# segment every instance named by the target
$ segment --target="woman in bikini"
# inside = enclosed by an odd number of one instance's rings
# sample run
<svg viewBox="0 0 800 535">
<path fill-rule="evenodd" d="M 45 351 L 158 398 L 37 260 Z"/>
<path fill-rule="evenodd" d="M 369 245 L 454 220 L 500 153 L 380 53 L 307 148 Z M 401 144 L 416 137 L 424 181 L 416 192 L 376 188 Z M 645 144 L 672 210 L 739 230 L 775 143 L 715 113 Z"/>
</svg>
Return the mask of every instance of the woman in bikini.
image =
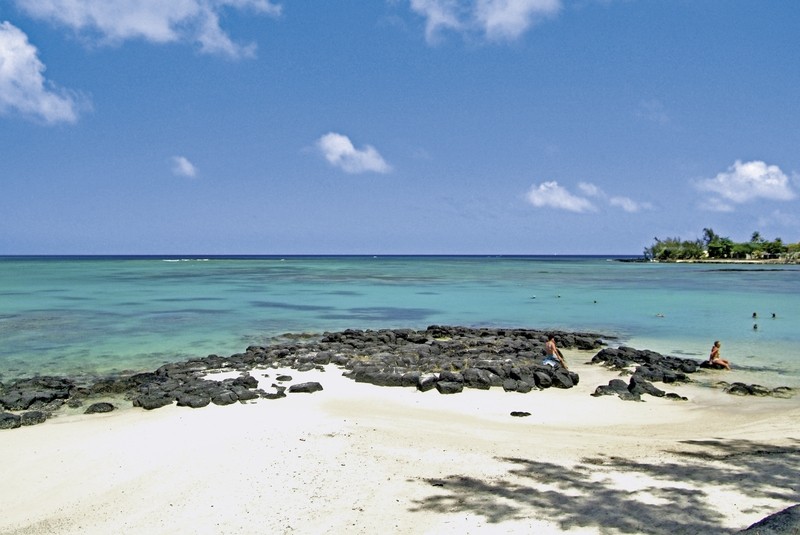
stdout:
<svg viewBox="0 0 800 535">
<path fill-rule="evenodd" d="M 722 366 L 727 370 L 731 370 L 731 366 L 729 361 L 720 357 L 720 348 L 721 344 L 720 341 L 715 341 L 713 347 L 712 345 L 711 352 L 709 358 L 709 363 Z"/>
</svg>

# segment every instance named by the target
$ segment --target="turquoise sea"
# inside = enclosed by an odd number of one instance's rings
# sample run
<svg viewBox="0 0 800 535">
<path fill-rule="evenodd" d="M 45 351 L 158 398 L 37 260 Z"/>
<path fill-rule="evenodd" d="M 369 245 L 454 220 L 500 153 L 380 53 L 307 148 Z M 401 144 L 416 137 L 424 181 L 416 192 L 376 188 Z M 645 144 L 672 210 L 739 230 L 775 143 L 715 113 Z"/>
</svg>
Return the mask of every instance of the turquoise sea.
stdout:
<svg viewBox="0 0 800 535">
<path fill-rule="evenodd" d="M 516 327 L 592 331 L 616 336 L 611 345 L 629 345 L 674 355 L 705 359 L 714 340 L 722 340 L 723 356 L 732 360 L 740 374 L 757 375 L 762 384 L 800 386 L 800 266 L 703 264 L 664 264 L 621 262 L 612 257 L 511 257 L 311 256 L 295 257 L 0 257 L 0 381 L 38 374 L 76 375 L 151 370 L 166 362 L 211 354 L 228 355 L 285 333 L 315 333 L 345 329 L 424 328 L 431 324 Z"/>
</svg>

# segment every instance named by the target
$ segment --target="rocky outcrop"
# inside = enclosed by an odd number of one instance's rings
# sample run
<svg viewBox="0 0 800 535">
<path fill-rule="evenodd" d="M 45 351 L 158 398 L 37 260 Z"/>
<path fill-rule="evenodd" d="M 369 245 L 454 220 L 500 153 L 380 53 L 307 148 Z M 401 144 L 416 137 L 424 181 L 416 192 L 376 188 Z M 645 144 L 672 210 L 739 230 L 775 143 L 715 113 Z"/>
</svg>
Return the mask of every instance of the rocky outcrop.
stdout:
<svg viewBox="0 0 800 535">
<path fill-rule="evenodd" d="M 204 379 L 205 374 L 220 368 L 225 369 L 229 367 L 217 357 L 212 355 L 207 363 L 200 361 L 189 361 L 183 366 L 172 364 L 163 366 L 145 380 L 140 377 L 135 388 L 127 394 L 134 406 L 152 410 L 174 403 L 178 406 L 194 408 L 201 408 L 213 403 L 217 405 L 225 405 L 257 399 L 266 393 L 258 388 L 258 380 L 246 371 L 242 371 L 240 376 L 219 381 Z"/>
<path fill-rule="evenodd" d="M 0 390 L 0 407 L 11 411 L 30 410 L 39 410 L 43 409 L 52 410 L 61 406 L 71 395 L 75 387 L 74 383 L 70 379 L 55 377 L 45 376 L 19 380 Z"/>
<path fill-rule="evenodd" d="M 617 348 L 605 348 L 593 357 L 591 363 L 601 364 L 624 373 L 628 373 L 631 367 L 635 367 L 628 383 L 620 379 L 613 379 L 606 385 L 599 385 L 592 396 L 615 395 L 624 400 L 633 401 L 642 401 L 643 395 L 681 400 L 688 399 L 675 393 L 667 393 L 651 383 L 660 382 L 670 384 L 684 382 L 689 380 L 688 374 L 695 373 L 699 368 L 699 364 L 696 360 L 662 355 L 656 352 L 648 350 L 638 350 L 627 346 Z"/>
<path fill-rule="evenodd" d="M 613 369 L 626 370 L 632 366 L 636 366 L 634 374 L 648 381 L 670 383 L 687 381 L 687 374 L 695 373 L 699 367 L 698 361 L 692 359 L 667 356 L 648 350 L 639 350 L 624 346 L 617 348 L 605 348 L 592 358 L 592 363 L 600 363 Z"/>
<path fill-rule="evenodd" d="M 599 385 L 593 395 L 616 395 L 625 400 L 641 401 L 644 394 L 659 397 L 685 400 L 686 398 L 674 393 L 666 393 L 653 385 L 652 382 L 661 382 L 669 384 L 690 381 L 689 375 L 701 370 L 717 367 L 706 361 L 698 362 L 692 359 L 667 356 L 648 350 L 638 350 L 627 346 L 617 348 L 604 348 L 592 358 L 592 363 L 601 364 L 624 373 L 632 373 L 629 384 L 619 379 L 611 380 L 608 385 Z M 721 387 L 727 394 L 743 396 L 767 396 L 787 398 L 794 396 L 794 390 L 785 386 L 772 389 L 753 384 L 719 382 L 716 386 Z"/>
<path fill-rule="evenodd" d="M 542 364 L 548 331 L 524 329 L 479 328 L 432 326 L 425 329 L 348 330 L 316 336 L 284 335 L 282 342 L 267 346 L 250 346 L 245 352 L 223 357 L 217 355 L 166 364 L 154 371 L 121 376 L 77 380 L 55 377 L 35 377 L 0 386 L 0 422 L 0 428 L 11 428 L 43 421 L 66 402 L 75 409 L 89 402 L 88 414 L 113 410 L 115 405 L 97 398 L 127 399 L 133 406 L 151 410 L 173 404 L 184 407 L 199 408 L 212 404 L 227 405 L 258 399 L 281 399 L 290 394 L 319 392 L 323 386 L 318 383 L 283 385 L 293 379 L 288 376 L 277 376 L 270 392 L 260 389 L 258 380 L 248 372 L 257 368 L 289 368 L 301 371 L 320 369 L 329 364 L 339 366 L 351 380 L 383 386 L 416 388 L 422 391 L 436 390 L 443 394 L 459 393 L 465 388 L 480 389 L 501 387 L 508 391 L 523 393 L 550 388 L 572 388 L 580 380 L 576 373 Z M 601 334 L 554 332 L 556 343 L 563 348 L 598 349 L 603 346 Z M 220 381 L 208 379 L 208 374 L 216 371 L 237 371 L 240 376 Z"/>
<path fill-rule="evenodd" d="M 361 331 L 351 330 L 325 335 L 322 341 L 335 347 L 334 354 L 346 369 L 345 375 L 359 382 L 366 382 L 382 386 L 415 386 L 423 392 L 434 388 L 443 393 L 454 393 L 466 388 L 487 389 L 501 386 L 507 391 L 525 393 L 550 387 L 569 388 L 579 383 L 579 376 L 573 372 L 543 364 L 544 348 L 548 332 L 523 329 L 472 329 L 461 327 L 430 326 L 426 331 L 399 330 L 383 331 Z M 600 335 L 592 333 L 570 333 L 556 332 L 555 337 L 557 345 L 565 348 L 598 349 L 604 345 Z"/>
<path fill-rule="evenodd" d="M 655 397 L 664 397 L 669 399 L 684 400 L 688 399 L 675 393 L 667 393 L 639 376 L 633 375 L 630 379 L 628 383 L 620 379 L 613 379 L 606 385 L 602 385 L 598 386 L 592 395 L 596 397 L 607 395 L 616 395 L 621 399 L 631 401 L 642 401 L 642 396 L 647 395 Z"/>
</svg>

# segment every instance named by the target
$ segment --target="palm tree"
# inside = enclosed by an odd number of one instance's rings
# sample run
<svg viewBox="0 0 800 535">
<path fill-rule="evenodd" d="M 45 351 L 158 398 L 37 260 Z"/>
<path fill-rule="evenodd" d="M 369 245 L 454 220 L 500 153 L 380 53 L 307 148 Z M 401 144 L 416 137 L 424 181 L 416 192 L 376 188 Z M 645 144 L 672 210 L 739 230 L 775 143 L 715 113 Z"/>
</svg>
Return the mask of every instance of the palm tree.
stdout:
<svg viewBox="0 0 800 535">
<path fill-rule="evenodd" d="M 719 236 L 710 228 L 703 228 L 703 243 L 707 246 L 712 242 L 719 240 Z"/>
</svg>

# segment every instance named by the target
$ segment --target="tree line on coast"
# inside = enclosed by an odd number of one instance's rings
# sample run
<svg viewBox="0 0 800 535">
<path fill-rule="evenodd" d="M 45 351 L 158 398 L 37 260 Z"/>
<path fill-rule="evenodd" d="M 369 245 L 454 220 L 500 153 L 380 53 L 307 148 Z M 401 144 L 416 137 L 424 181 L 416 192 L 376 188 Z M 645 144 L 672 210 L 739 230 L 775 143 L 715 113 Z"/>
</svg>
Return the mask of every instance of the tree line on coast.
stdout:
<svg viewBox="0 0 800 535">
<path fill-rule="evenodd" d="M 718 236 L 711 228 L 703 228 L 703 237 L 695 240 L 682 240 L 678 238 L 671 238 L 661 239 L 656 237 L 655 242 L 644 250 L 644 258 L 651 261 L 710 260 L 726 259 L 733 260 L 784 260 L 788 262 L 797 262 L 800 258 L 800 243 L 786 244 L 778 237 L 771 241 L 763 238 L 758 231 L 753 233 L 749 242 L 736 242 L 727 237 Z"/>
</svg>

